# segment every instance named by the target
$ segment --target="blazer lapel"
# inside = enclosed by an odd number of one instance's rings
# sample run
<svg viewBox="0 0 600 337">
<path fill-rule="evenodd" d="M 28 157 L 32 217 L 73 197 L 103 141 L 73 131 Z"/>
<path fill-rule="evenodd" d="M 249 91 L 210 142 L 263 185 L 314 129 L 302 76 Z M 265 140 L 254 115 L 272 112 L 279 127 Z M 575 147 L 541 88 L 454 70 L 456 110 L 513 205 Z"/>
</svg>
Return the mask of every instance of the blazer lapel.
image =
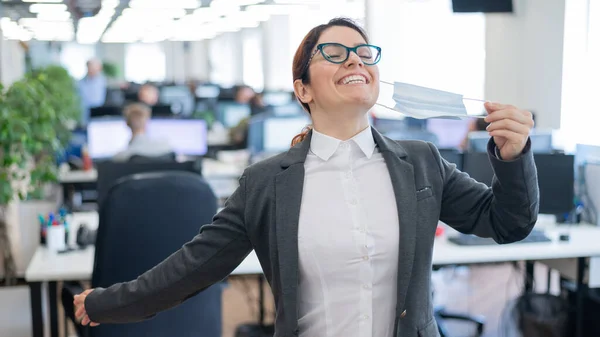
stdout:
<svg viewBox="0 0 600 337">
<path fill-rule="evenodd" d="M 290 149 L 281 161 L 283 171 L 276 175 L 275 180 L 276 239 L 277 243 L 279 273 L 283 298 L 286 326 L 297 327 L 297 310 L 298 264 L 298 227 L 304 180 L 304 162 L 310 147 L 310 140 L 312 133 L 311 131 L 304 141 Z"/>
<path fill-rule="evenodd" d="M 373 136 L 387 165 L 393 186 L 398 213 L 400 230 L 397 290 L 397 318 L 403 313 L 409 283 L 411 278 L 416 246 L 417 206 L 416 191 L 413 165 L 403 159 L 407 156 L 406 150 L 396 142 L 386 138 L 373 129 Z"/>
</svg>

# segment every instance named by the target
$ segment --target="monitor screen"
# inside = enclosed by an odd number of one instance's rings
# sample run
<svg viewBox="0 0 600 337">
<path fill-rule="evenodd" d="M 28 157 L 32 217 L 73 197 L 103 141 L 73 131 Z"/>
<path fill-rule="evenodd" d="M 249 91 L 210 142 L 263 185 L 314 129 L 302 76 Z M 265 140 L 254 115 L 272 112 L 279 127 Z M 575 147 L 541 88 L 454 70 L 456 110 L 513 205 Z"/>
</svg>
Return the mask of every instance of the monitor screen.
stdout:
<svg viewBox="0 0 600 337">
<path fill-rule="evenodd" d="M 221 123 L 227 128 L 232 128 L 236 126 L 245 118 L 249 117 L 251 113 L 250 106 L 246 104 L 235 103 L 231 102 L 221 102 L 218 106 L 219 115 L 218 118 Z"/>
<path fill-rule="evenodd" d="M 207 126 L 205 120 L 169 119 L 153 119 L 149 121 L 147 133 L 150 137 L 154 137 L 168 141 L 176 153 L 186 155 L 195 156 L 204 155 L 207 151 Z M 131 132 L 124 120 L 105 120 L 103 121 L 92 121 L 88 126 L 88 150 L 91 157 L 95 159 L 104 158 L 109 158 L 121 151 L 126 149 L 131 137 Z"/>
<path fill-rule="evenodd" d="M 574 190 L 574 156 L 570 155 L 554 154 L 540 154 L 534 154 L 534 159 L 536 163 L 540 193 L 540 213 L 551 214 L 558 214 L 570 212 L 573 208 Z M 472 178 L 491 187 L 492 179 L 494 174 L 487 153 L 464 153 L 463 158 L 463 171 L 469 174 Z"/>
<path fill-rule="evenodd" d="M 458 148 L 464 139 L 468 132 L 469 126 L 471 122 L 470 118 L 458 120 L 454 119 L 433 118 L 428 120 L 426 126 L 427 130 L 435 134 L 438 139 L 438 146 L 441 148 Z"/>
<path fill-rule="evenodd" d="M 195 93 L 196 97 L 201 98 L 216 98 L 218 97 L 220 92 L 220 88 L 218 86 L 214 85 L 200 85 L 195 89 Z"/>
<path fill-rule="evenodd" d="M 188 116 L 193 112 L 194 106 L 194 98 L 190 90 L 187 86 L 164 86 L 160 88 L 160 102 L 165 105 L 169 105 L 171 110 L 175 114 Z"/>
<path fill-rule="evenodd" d="M 264 104 L 269 105 L 276 106 L 285 105 L 291 102 L 293 97 L 291 92 L 288 92 L 283 91 L 279 92 L 265 92 L 263 95 L 263 100 Z"/>
<path fill-rule="evenodd" d="M 284 151 L 290 148 L 291 140 L 298 134 L 310 123 L 308 119 L 304 117 L 298 118 L 271 118 L 265 119 L 263 133 L 264 131 L 263 146 L 265 152 L 275 152 Z"/>
</svg>

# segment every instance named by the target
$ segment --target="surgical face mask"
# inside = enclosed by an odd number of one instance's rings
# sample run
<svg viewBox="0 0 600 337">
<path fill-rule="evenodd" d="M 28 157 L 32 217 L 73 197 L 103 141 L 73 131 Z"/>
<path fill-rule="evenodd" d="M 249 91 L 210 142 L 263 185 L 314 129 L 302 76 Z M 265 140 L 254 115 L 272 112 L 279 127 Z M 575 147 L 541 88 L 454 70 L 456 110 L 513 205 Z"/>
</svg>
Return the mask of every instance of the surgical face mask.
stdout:
<svg viewBox="0 0 600 337">
<path fill-rule="evenodd" d="M 393 85 L 394 87 L 393 99 L 395 103 L 394 109 L 410 117 L 421 119 L 440 117 L 460 119 L 470 117 L 480 117 L 469 115 L 464 103 L 464 99 L 463 95 L 414 85 L 400 82 L 389 83 L 381 81 L 383 83 Z M 477 102 L 482 107 L 481 100 L 471 100 Z"/>
</svg>

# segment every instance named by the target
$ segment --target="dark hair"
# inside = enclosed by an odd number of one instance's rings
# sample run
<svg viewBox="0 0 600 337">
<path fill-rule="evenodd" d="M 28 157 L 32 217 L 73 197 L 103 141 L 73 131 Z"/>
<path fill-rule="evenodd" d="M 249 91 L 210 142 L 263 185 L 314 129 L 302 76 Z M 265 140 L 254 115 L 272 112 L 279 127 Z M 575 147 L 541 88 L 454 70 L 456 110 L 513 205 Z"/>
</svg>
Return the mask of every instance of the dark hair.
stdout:
<svg viewBox="0 0 600 337">
<path fill-rule="evenodd" d="M 319 25 L 310 30 L 304 38 L 297 49 L 293 59 L 293 64 L 292 68 L 294 81 L 300 79 L 305 84 L 309 84 L 310 82 L 309 64 L 308 63 L 312 53 L 322 33 L 329 28 L 337 26 L 347 27 L 353 29 L 359 33 L 368 44 L 369 40 L 367 35 L 363 28 L 362 28 L 351 19 L 341 17 L 332 19 L 328 23 Z M 291 145 L 293 146 L 305 139 L 306 136 L 312 127 L 308 125 L 303 131 L 292 139 Z M 296 98 L 305 110 L 310 114 L 311 112 L 308 104 L 300 101 L 299 97 L 296 96 Z"/>
</svg>

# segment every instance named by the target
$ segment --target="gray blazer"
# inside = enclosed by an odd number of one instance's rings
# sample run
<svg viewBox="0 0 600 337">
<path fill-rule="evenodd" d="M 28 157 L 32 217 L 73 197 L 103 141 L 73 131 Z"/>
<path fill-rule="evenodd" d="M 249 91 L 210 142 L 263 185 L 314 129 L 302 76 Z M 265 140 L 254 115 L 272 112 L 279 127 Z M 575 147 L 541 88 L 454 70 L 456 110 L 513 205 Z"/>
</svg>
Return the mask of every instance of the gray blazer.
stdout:
<svg viewBox="0 0 600 337">
<path fill-rule="evenodd" d="M 310 133 L 307 139 L 293 147 L 289 151 L 248 167 L 239 180 L 240 186 L 228 200 L 223 210 L 216 215 L 212 224 L 203 226 L 198 235 L 167 259 L 135 280 L 114 285 L 106 289 L 98 288 L 87 296 L 85 306 L 91 320 L 100 323 L 123 323 L 143 320 L 176 305 L 229 275 L 254 248 L 274 295 L 276 308 L 275 337 L 297 336 L 299 332 L 297 323 L 298 265 L 298 225 L 304 178 L 304 162 L 310 147 Z M 420 141 L 392 141 L 373 130 L 374 139 L 387 165 L 393 185 L 399 218 L 400 234 L 395 327 L 396 336 L 409 337 L 437 337 L 438 333 L 433 314 L 430 280 L 435 229 L 439 219 L 461 232 L 494 238 L 499 244 L 521 240 L 529 234 L 537 219 L 539 196 L 536 170 L 529 143 L 521 157 L 513 161 L 501 161 L 494 155 L 495 145 L 490 140 L 489 155 L 495 174 L 492 189 L 477 182 L 443 159 L 432 144 Z"/>
</svg>

